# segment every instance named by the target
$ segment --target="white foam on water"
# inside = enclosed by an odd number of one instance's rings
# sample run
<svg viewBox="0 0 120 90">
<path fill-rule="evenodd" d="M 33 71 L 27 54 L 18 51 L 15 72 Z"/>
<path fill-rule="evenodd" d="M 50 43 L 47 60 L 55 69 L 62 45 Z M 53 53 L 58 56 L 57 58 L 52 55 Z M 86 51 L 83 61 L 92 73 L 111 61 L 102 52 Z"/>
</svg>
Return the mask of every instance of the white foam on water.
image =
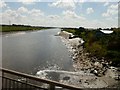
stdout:
<svg viewBox="0 0 120 90">
<path fill-rule="evenodd" d="M 93 74 L 83 72 L 85 71 L 73 72 L 61 70 L 41 70 L 37 72 L 36 75 L 41 77 L 41 76 L 45 75 L 46 77 L 47 73 L 52 73 L 63 74 L 76 75 L 74 76 L 85 75 L 91 75 L 92 77 Z"/>
<path fill-rule="evenodd" d="M 36 74 L 38 78 L 39 77 L 43 79 L 46 79 L 47 73 L 46 72 L 41 70 L 42 71 L 38 71 Z"/>
<path fill-rule="evenodd" d="M 39 70 L 36 74 L 36 76 L 44 79 L 48 77 L 46 76 L 50 77 L 48 75 L 49 72 L 55 71 L 63 69 L 56 64 L 54 64 L 54 65 L 49 63 L 49 61 L 48 61 L 46 62 L 47 66 L 42 69 L 43 70 L 37 69 Z M 39 68 L 40 68 L 40 67 L 39 66 Z"/>
<path fill-rule="evenodd" d="M 73 72 L 61 70 L 41 70 L 37 72 L 36 75 L 38 78 L 47 79 L 56 81 L 62 83 L 70 85 L 74 85 L 77 86 L 81 85 L 81 82 L 79 82 L 81 79 L 82 77 L 82 79 L 88 76 L 94 78 L 94 75 L 89 73 L 84 73 L 83 71 L 77 72 Z"/>
<path fill-rule="evenodd" d="M 61 70 L 62 68 L 56 64 L 52 64 L 48 61 L 46 61 L 47 67 L 42 68 L 45 70 Z"/>
</svg>

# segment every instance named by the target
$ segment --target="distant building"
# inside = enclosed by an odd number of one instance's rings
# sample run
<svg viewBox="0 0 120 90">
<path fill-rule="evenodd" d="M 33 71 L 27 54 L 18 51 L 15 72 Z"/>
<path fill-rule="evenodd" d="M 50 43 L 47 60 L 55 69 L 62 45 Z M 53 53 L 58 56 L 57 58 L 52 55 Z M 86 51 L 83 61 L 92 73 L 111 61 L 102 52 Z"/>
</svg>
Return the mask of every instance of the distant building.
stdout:
<svg viewBox="0 0 120 90">
<path fill-rule="evenodd" d="M 107 30 L 99 30 L 102 32 L 106 34 L 110 34 L 114 32 L 113 31 Z"/>
</svg>

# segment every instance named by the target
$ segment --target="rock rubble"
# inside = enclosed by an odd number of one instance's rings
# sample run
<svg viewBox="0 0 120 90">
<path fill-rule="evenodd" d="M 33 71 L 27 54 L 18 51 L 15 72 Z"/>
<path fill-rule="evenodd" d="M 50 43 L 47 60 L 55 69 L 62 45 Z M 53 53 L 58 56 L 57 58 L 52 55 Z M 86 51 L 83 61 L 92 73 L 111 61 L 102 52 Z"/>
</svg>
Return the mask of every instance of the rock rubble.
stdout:
<svg viewBox="0 0 120 90">
<path fill-rule="evenodd" d="M 104 77 L 104 81 L 105 79 L 107 83 L 111 78 L 113 81 L 113 83 L 112 84 L 116 82 L 115 79 L 119 80 L 120 76 L 120 74 L 118 74 L 118 68 L 111 68 L 110 63 L 112 62 L 107 62 L 107 61 L 103 59 L 105 58 L 100 59 L 100 60 L 95 57 L 90 57 L 90 54 L 84 51 L 84 49 L 82 45 L 85 42 L 80 38 L 79 39 L 73 38 L 72 39 L 69 37 L 74 36 L 70 33 L 67 33 L 62 31 L 58 34 L 61 36 L 62 36 L 62 38 L 65 43 L 65 44 L 69 50 L 69 51 L 71 54 L 71 56 L 73 60 L 73 65 L 75 72 L 84 71 L 86 73 L 91 73 L 100 78 L 101 79 L 103 79 Z M 107 85 L 105 85 L 105 87 L 110 86 L 108 82 Z M 94 83 L 97 83 L 99 79 L 97 80 L 95 80 Z M 102 84 L 102 81 L 105 82 L 102 80 L 103 81 L 100 80 L 99 84 L 101 82 Z M 109 80 L 107 79 L 108 77 L 109 79 Z M 82 41 L 83 43 L 81 43 Z M 77 41 L 74 41 L 75 40 Z"/>
</svg>

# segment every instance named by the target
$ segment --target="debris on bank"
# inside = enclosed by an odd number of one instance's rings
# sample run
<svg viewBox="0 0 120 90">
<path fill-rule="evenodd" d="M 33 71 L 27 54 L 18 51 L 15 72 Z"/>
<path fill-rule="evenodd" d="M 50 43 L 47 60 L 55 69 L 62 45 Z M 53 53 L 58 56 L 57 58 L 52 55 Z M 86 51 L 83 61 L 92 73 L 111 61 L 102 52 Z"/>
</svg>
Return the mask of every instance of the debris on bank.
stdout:
<svg viewBox="0 0 120 90">
<path fill-rule="evenodd" d="M 99 30 L 102 32 L 106 34 L 110 34 L 114 32 L 113 31 L 107 30 Z"/>
<path fill-rule="evenodd" d="M 71 54 L 71 58 L 73 59 L 73 63 L 74 71 L 77 72 L 84 71 L 84 73 L 90 73 L 94 74 L 95 77 L 97 77 L 96 80 L 90 80 L 92 81 L 87 80 L 86 82 L 89 83 L 93 83 L 97 85 L 95 87 L 109 87 L 114 85 L 120 81 L 120 73 L 118 69 L 118 68 L 110 66 L 110 62 L 108 62 L 102 58 L 102 60 L 99 60 L 95 57 L 89 57 L 89 53 L 84 52 L 84 49 L 82 45 L 84 42 L 84 40 L 82 38 L 76 37 L 71 33 L 64 31 L 62 31 L 58 33 L 61 37 L 63 41 L 67 47 L 69 51 Z M 94 87 L 94 85 L 92 86 L 91 84 L 89 85 L 91 86 L 87 85 L 84 87 Z M 84 78 L 84 77 L 85 76 L 81 77 Z"/>
</svg>

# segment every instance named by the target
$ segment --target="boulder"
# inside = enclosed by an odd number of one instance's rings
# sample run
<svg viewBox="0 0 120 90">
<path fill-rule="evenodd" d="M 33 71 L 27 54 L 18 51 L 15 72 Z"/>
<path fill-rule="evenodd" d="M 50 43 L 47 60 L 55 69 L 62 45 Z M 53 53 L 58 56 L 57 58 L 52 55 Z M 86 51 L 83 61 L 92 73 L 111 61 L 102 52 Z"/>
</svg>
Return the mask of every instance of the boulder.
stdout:
<svg viewBox="0 0 120 90">
<path fill-rule="evenodd" d="M 94 65 L 96 67 L 102 68 L 103 66 L 101 63 L 97 62 L 95 62 Z"/>
</svg>

